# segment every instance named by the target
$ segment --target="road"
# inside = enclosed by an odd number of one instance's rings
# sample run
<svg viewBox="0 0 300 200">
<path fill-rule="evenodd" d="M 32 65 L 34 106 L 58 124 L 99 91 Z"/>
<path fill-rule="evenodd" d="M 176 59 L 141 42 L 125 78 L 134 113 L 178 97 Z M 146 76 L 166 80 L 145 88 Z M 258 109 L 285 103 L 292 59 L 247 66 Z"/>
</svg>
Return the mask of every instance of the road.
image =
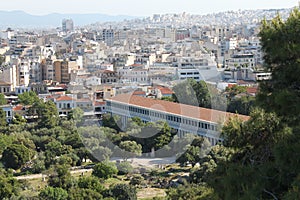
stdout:
<svg viewBox="0 0 300 200">
<path fill-rule="evenodd" d="M 47 177 L 47 175 L 43 174 L 32 174 L 30 175 L 25 175 L 14 177 L 18 180 L 22 180 L 35 179 L 39 179 L 39 178 L 41 179 L 45 177 Z M 73 170 L 69 172 L 72 174 L 81 173 L 85 173 L 93 170 L 91 169 L 79 169 L 77 170 Z"/>
</svg>

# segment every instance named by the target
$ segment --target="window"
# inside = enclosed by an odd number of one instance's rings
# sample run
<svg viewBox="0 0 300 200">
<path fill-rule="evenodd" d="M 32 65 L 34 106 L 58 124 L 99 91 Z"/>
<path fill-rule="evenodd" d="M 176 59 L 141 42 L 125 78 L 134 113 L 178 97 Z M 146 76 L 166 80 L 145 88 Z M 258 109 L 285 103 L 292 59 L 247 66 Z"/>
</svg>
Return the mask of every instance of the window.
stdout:
<svg viewBox="0 0 300 200">
<path fill-rule="evenodd" d="M 216 129 L 215 125 L 211 125 L 211 130 L 215 131 Z"/>
</svg>

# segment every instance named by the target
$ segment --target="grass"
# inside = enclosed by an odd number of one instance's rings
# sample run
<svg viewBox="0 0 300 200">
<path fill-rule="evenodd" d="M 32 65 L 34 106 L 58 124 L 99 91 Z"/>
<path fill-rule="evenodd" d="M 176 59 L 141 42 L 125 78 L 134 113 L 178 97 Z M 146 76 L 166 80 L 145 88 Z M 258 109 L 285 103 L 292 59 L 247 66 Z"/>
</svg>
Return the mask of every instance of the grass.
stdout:
<svg viewBox="0 0 300 200">
<path fill-rule="evenodd" d="M 33 197 L 38 195 L 40 190 L 44 189 L 47 185 L 47 178 L 43 182 L 41 178 L 36 178 L 38 179 L 29 179 L 25 181 L 25 185 L 27 186 L 22 192 L 21 190 L 21 195 L 29 199 Z M 146 188 L 138 188 L 137 191 L 137 196 L 139 200 L 154 200 L 152 199 L 159 200 L 157 199 L 164 200 L 166 196 L 166 194 L 165 189 L 157 188 L 152 188 L 148 187 Z M 171 171 L 175 174 L 181 173 L 190 170 L 191 169 L 185 168 L 183 169 L 179 167 L 181 166 L 175 165 L 169 165 L 163 170 L 159 169 L 155 170 L 153 170 L 153 176 L 154 174 L 158 177 L 170 177 L 170 174 L 167 174 Z M 112 185 L 122 183 L 130 184 L 129 183 L 128 177 L 124 175 L 118 175 L 103 181 L 103 185 L 107 188 L 108 188 Z M 79 173 L 72 173 L 72 177 L 76 178 L 74 179 L 78 179 L 82 176 L 82 172 L 77 172 Z M 87 171 L 89 172 L 85 172 L 84 171 L 83 176 L 91 176 L 92 172 L 93 171 Z"/>
<path fill-rule="evenodd" d="M 154 198 L 155 197 L 161 197 L 159 198 L 164 199 L 163 197 L 167 196 L 166 195 L 165 191 L 164 189 L 154 188 L 144 188 L 142 189 L 138 189 L 137 194 L 138 199 L 143 200 L 150 200 Z"/>
<path fill-rule="evenodd" d="M 38 196 L 39 192 L 47 186 L 47 180 L 43 181 L 41 180 L 43 179 L 40 178 L 36 179 L 32 179 L 19 181 L 25 183 L 26 187 L 27 186 L 25 190 L 21 191 L 20 194 L 26 198 L 31 199 L 29 198 Z"/>
<path fill-rule="evenodd" d="M 118 184 L 123 183 L 129 183 L 129 181 L 125 181 L 126 177 L 124 175 L 120 175 L 115 178 L 110 178 L 104 181 L 104 186 L 107 188 L 109 188 L 110 185 Z"/>
</svg>

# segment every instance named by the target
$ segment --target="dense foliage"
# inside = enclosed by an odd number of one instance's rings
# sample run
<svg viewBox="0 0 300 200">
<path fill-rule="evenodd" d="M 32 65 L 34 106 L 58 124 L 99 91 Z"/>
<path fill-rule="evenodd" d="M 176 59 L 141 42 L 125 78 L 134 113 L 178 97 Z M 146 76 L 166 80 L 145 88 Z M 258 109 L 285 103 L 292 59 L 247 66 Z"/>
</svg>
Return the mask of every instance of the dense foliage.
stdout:
<svg viewBox="0 0 300 200">
<path fill-rule="evenodd" d="M 191 182 L 203 186 L 199 192 L 199 188 L 192 185 L 169 190 L 168 195 L 168 199 L 185 199 L 188 195 L 190 199 L 199 199 L 203 192 L 210 192 L 206 199 L 298 199 L 300 195 L 299 184 L 300 170 L 300 158 L 298 154 L 300 147 L 299 127 L 300 111 L 299 101 L 300 95 L 300 81 L 299 77 L 300 69 L 299 61 L 300 55 L 300 42 L 299 38 L 300 28 L 300 10 L 296 8 L 285 22 L 279 16 L 270 21 L 263 21 L 260 33 L 263 51 L 265 52 L 265 63 L 266 69 L 272 72 L 272 78 L 271 80 L 260 83 L 260 92 L 256 100 L 256 104 L 260 107 L 251 111 L 251 117 L 249 121 L 243 122 L 236 118 L 232 118 L 223 128 L 222 133 L 224 140 L 223 146 L 214 146 L 207 155 L 199 160 L 200 165 L 192 170 L 190 177 Z M 227 92 L 230 94 L 238 91 L 244 88 L 235 88 Z"/>
</svg>

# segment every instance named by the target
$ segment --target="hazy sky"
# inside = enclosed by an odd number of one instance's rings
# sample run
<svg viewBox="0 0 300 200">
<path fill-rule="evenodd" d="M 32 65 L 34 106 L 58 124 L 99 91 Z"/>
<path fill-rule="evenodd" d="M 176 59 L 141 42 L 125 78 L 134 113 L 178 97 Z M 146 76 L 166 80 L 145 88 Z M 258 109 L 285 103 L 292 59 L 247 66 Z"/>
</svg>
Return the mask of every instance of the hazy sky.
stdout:
<svg viewBox="0 0 300 200">
<path fill-rule="evenodd" d="M 22 10 L 31 14 L 39 14 L 37 15 L 47 14 L 55 12 L 60 13 L 98 13 L 114 15 L 148 16 L 153 14 L 174 13 L 180 13 L 185 12 L 193 14 L 204 14 L 230 10 L 247 9 L 259 9 L 282 8 L 290 8 L 299 5 L 299 0 L 48 0 L 50 1 L 42 0 L 5 0 L 1 2 L 0 10 L 5 10 L 9 11 L 14 10 Z"/>
</svg>

